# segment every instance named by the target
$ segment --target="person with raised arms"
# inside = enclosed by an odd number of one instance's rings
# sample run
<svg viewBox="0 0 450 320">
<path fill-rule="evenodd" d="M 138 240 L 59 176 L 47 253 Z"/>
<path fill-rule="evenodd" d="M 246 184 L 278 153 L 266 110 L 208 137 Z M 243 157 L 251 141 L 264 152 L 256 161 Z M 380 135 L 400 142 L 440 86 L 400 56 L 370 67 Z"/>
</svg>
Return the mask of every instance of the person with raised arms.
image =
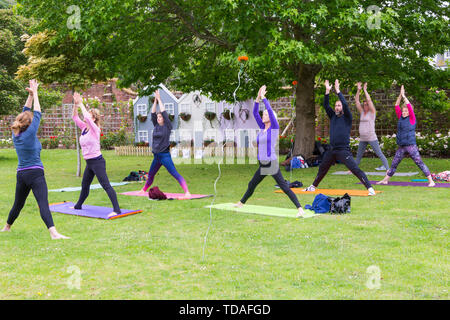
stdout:
<svg viewBox="0 0 450 320">
<path fill-rule="evenodd" d="M 100 141 L 101 134 L 100 123 L 100 112 L 96 109 L 87 110 L 83 103 L 81 95 L 76 91 L 73 96 L 74 98 L 74 103 L 72 115 L 72 119 L 81 130 L 80 143 L 82 151 L 83 157 L 86 161 L 86 165 L 82 180 L 82 189 L 78 200 L 73 208 L 77 210 L 81 210 L 83 205 L 89 194 L 90 190 L 90 186 L 95 176 L 107 194 L 113 206 L 113 211 L 107 215 L 111 217 L 121 213 L 121 210 L 118 202 L 116 193 L 109 181 L 106 171 L 106 162 L 102 155 Z M 82 112 L 84 121 L 81 120 L 78 115 L 78 107 Z"/>
<path fill-rule="evenodd" d="M 164 166 L 171 175 L 177 180 L 184 192 L 184 196 L 178 199 L 190 199 L 191 197 L 187 184 L 184 178 L 180 175 L 176 169 L 170 154 L 170 137 L 172 126 L 167 112 L 165 109 L 160 97 L 159 91 L 156 89 L 154 102 L 151 111 L 151 119 L 154 126 L 152 141 L 152 153 L 154 154 L 154 158 L 151 164 L 148 174 L 148 178 L 144 186 L 139 193 L 146 193 L 153 182 L 155 177 L 161 166 Z M 159 112 L 157 112 L 157 104 L 159 104 Z"/>
<path fill-rule="evenodd" d="M 372 196 L 376 194 L 365 173 L 358 167 L 353 158 L 350 148 L 350 135 L 352 124 L 352 115 L 347 102 L 344 96 L 340 90 L 340 84 L 338 79 L 335 80 L 335 91 L 339 98 L 335 104 L 335 110 L 331 109 L 329 102 L 329 95 L 332 87 L 327 79 L 325 82 L 324 108 L 330 120 L 330 143 L 331 149 L 324 154 L 322 162 L 319 167 L 318 173 L 312 185 L 303 190 L 305 191 L 314 191 L 325 176 L 331 167 L 337 160 L 344 164 L 354 175 L 356 175 L 368 190 L 368 195 Z"/>
<path fill-rule="evenodd" d="M 257 138 L 258 158 L 259 166 L 253 177 L 249 183 L 247 190 L 241 200 L 234 205 L 237 207 L 242 207 L 253 194 L 257 186 L 267 175 L 271 175 L 283 191 L 289 198 L 298 210 L 297 217 L 302 217 L 304 212 L 296 196 L 282 175 L 279 167 L 277 154 L 276 151 L 276 145 L 279 134 L 279 125 L 275 114 L 270 105 L 269 101 L 265 98 L 266 92 L 266 87 L 264 84 L 259 90 L 254 106 L 253 113 L 255 119 L 260 129 Z M 262 118 L 260 117 L 259 110 L 259 104 L 261 100 L 265 103 L 266 110 L 264 110 Z"/>
<path fill-rule="evenodd" d="M 416 119 L 413 106 L 412 105 L 407 98 L 405 94 L 404 86 L 402 84 L 399 97 L 397 99 L 395 106 L 395 111 L 398 118 L 396 140 L 399 147 L 396 152 L 390 168 L 387 172 L 386 177 L 376 184 L 388 184 L 389 179 L 393 176 L 399 164 L 406 155 L 409 154 L 411 158 L 421 170 L 427 178 L 429 182 L 428 187 L 434 187 L 435 183 L 429 170 L 422 160 L 416 142 L 415 134 L 416 124 Z M 400 109 L 400 104 L 403 98 L 404 103 Z"/>
<path fill-rule="evenodd" d="M 375 153 L 382 162 L 383 166 L 375 169 L 385 171 L 389 170 L 389 164 L 380 147 L 375 130 L 376 109 L 372 100 L 367 90 L 367 82 L 362 86 L 362 82 L 357 82 L 357 92 L 355 96 L 355 101 L 356 107 L 360 114 L 359 132 L 360 136 L 360 140 L 355 161 L 358 167 L 368 144 L 370 144 Z M 360 94 L 362 87 L 364 91 L 365 99 L 361 107 Z"/>
<path fill-rule="evenodd" d="M 38 95 L 38 82 L 34 79 L 29 81 L 29 88 L 26 89 L 29 93 L 27 100 L 22 112 L 16 118 L 12 126 L 12 138 L 18 158 L 18 164 L 16 180 L 15 200 L 12 208 L 9 213 L 5 227 L 1 231 L 10 231 L 13 224 L 18 217 L 25 204 L 28 195 L 32 190 L 38 204 L 41 217 L 50 233 L 51 239 L 70 239 L 57 231 L 54 224 L 48 201 L 48 189 L 44 173 L 44 167 L 40 157 L 42 146 L 37 137 L 37 134 L 41 119 L 41 110 Z M 33 112 L 30 111 L 33 104 Z"/>
</svg>

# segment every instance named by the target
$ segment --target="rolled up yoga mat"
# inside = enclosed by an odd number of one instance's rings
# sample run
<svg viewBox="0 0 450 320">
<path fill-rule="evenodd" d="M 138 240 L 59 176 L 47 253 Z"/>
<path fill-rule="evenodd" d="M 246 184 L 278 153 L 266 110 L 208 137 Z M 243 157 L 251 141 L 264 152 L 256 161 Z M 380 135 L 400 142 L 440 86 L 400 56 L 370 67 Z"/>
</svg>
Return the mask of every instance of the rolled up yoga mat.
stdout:
<svg viewBox="0 0 450 320">
<path fill-rule="evenodd" d="M 298 211 L 297 209 L 293 209 L 273 207 L 255 205 L 251 205 L 245 204 L 240 208 L 234 207 L 234 203 L 221 203 L 223 204 L 218 204 L 210 206 L 206 206 L 205 208 L 211 208 L 221 210 L 234 211 L 239 213 L 254 214 L 265 215 L 279 217 L 296 218 Z M 316 214 L 310 210 L 303 210 L 306 212 L 302 218 L 308 218 L 313 217 L 320 216 L 320 214 Z"/>
<path fill-rule="evenodd" d="M 181 199 L 184 197 L 184 193 L 164 193 L 166 196 L 168 200 L 189 200 L 205 198 L 212 197 L 212 195 L 195 194 L 191 194 L 191 197 L 188 199 Z M 128 192 L 119 193 L 122 195 L 135 196 L 149 197 L 147 193 L 140 193 L 140 191 L 130 191 Z"/>
<path fill-rule="evenodd" d="M 317 194 L 321 193 L 325 195 L 333 195 L 342 196 L 346 194 L 346 193 L 351 196 L 368 196 L 368 190 L 362 190 L 340 189 L 317 189 L 314 191 L 305 191 L 304 192 L 302 188 L 291 188 L 292 191 L 296 194 Z M 283 193 L 283 191 L 281 190 L 276 190 L 275 193 Z M 377 193 L 381 193 L 383 191 L 374 191 Z"/>
<path fill-rule="evenodd" d="M 393 181 L 389 181 L 387 185 L 378 185 L 381 186 L 401 186 L 420 187 L 424 187 L 431 188 L 429 187 L 428 186 L 428 181 L 427 183 L 415 182 Z M 443 183 L 435 182 L 435 186 L 432 188 L 448 188 L 450 187 L 450 183 Z M 369 181 L 375 186 L 379 186 L 375 184 L 379 181 Z M 362 184 L 359 181 L 358 184 Z"/>
<path fill-rule="evenodd" d="M 80 216 L 86 217 L 103 219 L 110 220 L 119 218 L 135 214 L 142 212 L 142 210 L 131 210 L 121 209 L 121 213 L 117 215 L 109 217 L 108 216 L 113 210 L 112 208 L 104 207 L 99 206 L 83 205 L 81 210 L 72 209 L 75 204 L 71 202 L 64 202 L 58 203 L 50 204 L 50 211 L 64 214 Z"/>
</svg>

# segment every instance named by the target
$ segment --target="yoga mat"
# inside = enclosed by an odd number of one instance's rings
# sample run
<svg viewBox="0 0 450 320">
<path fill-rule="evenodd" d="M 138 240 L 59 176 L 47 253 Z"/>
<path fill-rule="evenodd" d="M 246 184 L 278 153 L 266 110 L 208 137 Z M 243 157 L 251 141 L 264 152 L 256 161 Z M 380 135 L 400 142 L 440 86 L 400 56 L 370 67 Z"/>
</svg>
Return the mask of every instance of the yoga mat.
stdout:
<svg viewBox="0 0 450 320">
<path fill-rule="evenodd" d="M 66 192 L 81 191 L 81 187 L 68 187 L 66 188 L 49 190 L 49 192 Z M 111 182 L 113 183 L 110 183 L 112 187 L 125 185 L 129 183 L 130 182 L 123 182 L 117 183 Z M 94 184 L 90 186 L 91 191 L 92 190 L 95 189 L 99 189 L 103 187 L 99 184 Z"/>
<path fill-rule="evenodd" d="M 204 208 L 211 208 L 221 210 L 233 211 L 241 213 L 254 214 L 266 215 L 271 216 L 281 217 L 296 218 L 298 211 L 295 209 L 282 208 L 272 207 L 253 205 L 249 205 L 245 204 L 242 208 L 235 208 L 233 203 L 224 203 L 222 204 L 218 204 L 211 206 L 207 206 Z M 303 218 L 309 218 L 313 217 L 320 216 L 320 214 L 316 214 L 310 210 L 304 210 L 305 212 Z"/>
<path fill-rule="evenodd" d="M 405 186 L 420 187 L 424 187 L 431 188 L 429 187 L 428 187 L 428 183 L 411 182 L 395 181 L 389 181 L 387 185 L 388 186 Z M 432 188 L 450 188 L 450 183 L 442 183 L 434 182 L 436 183 L 434 187 Z M 375 184 L 378 182 L 376 181 L 370 181 L 375 187 Z M 387 186 L 385 185 L 379 185 L 382 186 Z M 357 184 L 361 184 L 360 182 Z"/>
<path fill-rule="evenodd" d="M 420 172 L 397 172 L 393 175 L 396 176 L 413 176 L 418 174 Z M 381 172 L 365 172 L 366 175 L 371 176 L 385 176 L 386 174 L 385 170 Z M 331 173 L 334 175 L 352 175 L 352 173 L 348 173 L 348 171 L 338 171 Z"/>
<path fill-rule="evenodd" d="M 187 199 L 180 199 L 185 195 L 182 193 L 164 193 L 169 200 L 188 200 L 204 198 L 211 197 L 212 195 L 195 194 L 191 194 L 191 198 Z M 119 193 L 123 195 L 136 196 L 140 196 L 147 197 L 148 199 L 148 194 L 146 193 L 143 194 L 138 191 L 131 191 L 129 192 Z"/>
<path fill-rule="evenodd" d="M 415 182 L 428 182 L 428 179 L 413 179 L 410 181 Z"/>
<path fill-rule="evenodd" d="M 71 202 L 64 202 L 62 203 L 55 203 L 50 205 L 50 211 L 55 212 L 66 214 L 93 218 L 106 219 L 110 220 L 123 217 L 130 215 L 136 214 L 142 212 L 142 210 L 129 210 L 121 209 L 121 214 L 116 215 L 111 217 L 107 217 L 114 209 L 110 208 L 98 206 L 84 205 L 81 210 L 70 209 L 75 205 Z"/>
<path fill-rule="evenodd" d="M 368 196 L 368 190 L 361 190 L 339 189 L 316 189 L 314 192 L 310 191 L 305 191 L 304 192 L 302 188 L 291 188 L 292 191 L 296 194 L 317 194 L 321 193 L 325 195 L 335 195 L 340 196 L 345 195 L 345 193 L 349 194 L 351 196 Z M 276 190 L 275 193 L 283 193 L 283 191 L 281 190 Z M 374 191 L 377 193 L 381 193 L 383 191 Z"/>
</svg>

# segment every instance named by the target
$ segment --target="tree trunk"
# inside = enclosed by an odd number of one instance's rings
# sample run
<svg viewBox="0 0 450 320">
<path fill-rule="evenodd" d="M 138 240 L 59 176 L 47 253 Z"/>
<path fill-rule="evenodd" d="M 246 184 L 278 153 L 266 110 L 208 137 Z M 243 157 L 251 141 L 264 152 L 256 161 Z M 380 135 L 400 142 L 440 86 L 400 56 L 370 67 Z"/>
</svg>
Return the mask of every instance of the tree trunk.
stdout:
<svg viewBox="0 0 450 320">
<path fill-rule="evenodd" d="M 314 90 L 315 82 L 315 78 L 318 72 L 318 68 L 301 64 L 298 74 L 298 83 L 295 94 L 296 98 L 296 117 L 295 126 L 296 132 L 295 137 L 294 154 L 300 154 L 305 157 L 308 158 L 312 156 L 314 150 L 315 134 L 315 120 L 316 116 L 315 111 L 315 94 Z"/>
</svg>

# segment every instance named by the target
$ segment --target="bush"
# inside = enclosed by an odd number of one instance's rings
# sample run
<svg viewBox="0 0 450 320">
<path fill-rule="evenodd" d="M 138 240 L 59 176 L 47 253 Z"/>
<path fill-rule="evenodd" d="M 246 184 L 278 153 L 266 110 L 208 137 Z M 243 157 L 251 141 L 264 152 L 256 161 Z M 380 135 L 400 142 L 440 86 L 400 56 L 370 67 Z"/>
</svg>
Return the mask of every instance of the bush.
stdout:
<svg viewBox="0 0 450 320">
<path fill-rule="evenodd" d="M 13 146 L 13 142 L 11 138 L 7 139 L 0 139 L 0 148 L 12 148 Z"/>
</svg>

